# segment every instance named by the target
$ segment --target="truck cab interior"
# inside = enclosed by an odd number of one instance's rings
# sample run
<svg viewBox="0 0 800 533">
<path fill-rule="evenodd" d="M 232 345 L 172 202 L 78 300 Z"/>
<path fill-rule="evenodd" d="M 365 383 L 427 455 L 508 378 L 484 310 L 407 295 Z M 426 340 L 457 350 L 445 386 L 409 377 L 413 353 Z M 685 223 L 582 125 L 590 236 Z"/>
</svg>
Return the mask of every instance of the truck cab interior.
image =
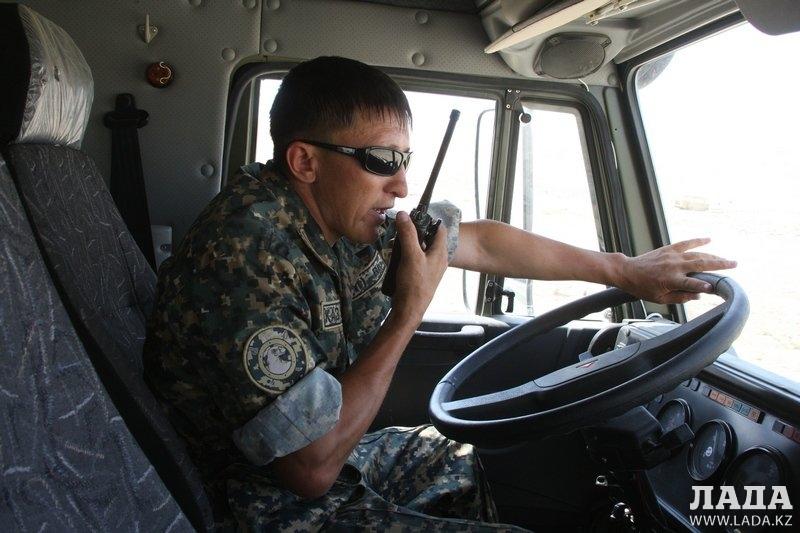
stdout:
<svg viewBox="0 0 800 533">
<path fill-rule="evenodd" d="M 659 305 L 635 299 L 617 289 L 584 283 L 509 279 L 450 268 L 399 366 L 373 428 L 433 423 L 446 436 L 477 445 L 502 521 L 538 531 L 790 531 L 799 521 L 792 504 L 800 503 L 800 314 L 792 253 L 800 244 L 800 176 L 795 158 L 800 107 L 797 102 L 800 2 L 785 0 L 128 0 L 0 2 L 0 422 L 0 525 L 10 531 L 212 531 L 215 513 L 184 445 L 142 378 L 142 348 L 159 266 L 205 206 L 241 165 L 273 158 L 268 113 L 282 77 L 297 62 L 327 54 L 349 57 L 383 69 L 405 90 L 414 113 L 409 195 L 395 205 L 409 211 L 420 199 L 451 109 L 462 113 L 433 195 L 459 205 L 464 220 L 495 219 L 584 248 L 635 255 L 684 238 L 711 237 L 710 251 L 739 261 L 739 267 L 722 275 L 702 274 L 716 292 L 684 305 Z"/>
</svg>

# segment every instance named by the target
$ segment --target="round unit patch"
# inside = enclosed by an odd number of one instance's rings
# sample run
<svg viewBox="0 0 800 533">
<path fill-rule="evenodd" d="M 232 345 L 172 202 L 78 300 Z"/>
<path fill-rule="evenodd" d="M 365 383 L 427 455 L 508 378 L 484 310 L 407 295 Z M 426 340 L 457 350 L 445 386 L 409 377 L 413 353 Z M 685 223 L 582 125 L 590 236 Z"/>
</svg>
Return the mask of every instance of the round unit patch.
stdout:
<svg viewBox="0 0 800 533">
<path fill-rule="evenodd" d="M 273 394 L 280 394 L 306 374 L 309 366 L 306 349 L 299 335 L 292 330 L 281 326 L 270 326 L 257 331 L 248 339 L 244 349 L 244 367 L 249 377 L 254 384 L 266 392 Z"/>
</svg>

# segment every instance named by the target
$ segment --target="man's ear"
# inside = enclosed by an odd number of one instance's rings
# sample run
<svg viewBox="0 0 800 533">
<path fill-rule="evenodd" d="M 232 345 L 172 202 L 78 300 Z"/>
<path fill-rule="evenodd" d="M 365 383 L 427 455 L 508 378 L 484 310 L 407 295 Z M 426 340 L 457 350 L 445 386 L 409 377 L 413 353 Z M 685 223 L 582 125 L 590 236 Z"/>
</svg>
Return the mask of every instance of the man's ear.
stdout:
<svg viewBox="0 0 800 533">
<path fill-rule="evenodd" d="M 287 147 L 286 154 L 286 160 L 288 169 L 293 176 L 301 182 L 310 184 L 316 181 L 316 175 L 317 161 L 313 149 L 310 145 L 300 142 L 293 142 Z"/>
</svg>

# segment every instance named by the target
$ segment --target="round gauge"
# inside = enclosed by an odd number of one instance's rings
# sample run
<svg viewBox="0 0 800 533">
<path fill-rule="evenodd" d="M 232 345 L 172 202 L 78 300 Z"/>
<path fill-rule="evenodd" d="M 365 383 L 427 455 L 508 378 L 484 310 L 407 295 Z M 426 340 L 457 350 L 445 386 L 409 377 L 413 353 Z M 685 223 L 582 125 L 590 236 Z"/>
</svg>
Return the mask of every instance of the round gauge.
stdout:
<svg viewBox="0 0 800 533">
<path fill-rule="evenodd" d="M 734 486 L 738 497 L 746 495 L 743 486 L 760 486 L 771 487 L 777 485 L 783 485 L 786 476 L 784 462 L 779 452 L 767 447 L 756 447 L 748 450 L 743 453 L 734 461 L 726 474 L 724 484 Z"/>
<path fill-rule="evenodd" d="M 768 447 L 759 446 L 747 450 L 735 459 L 727 471 L 724 479 L 723 484 L 733 486 L 737 499 L 741 503 L 747 501 L 747 493 L 744 487 L 765 487 L 764 503 L 769 503 L 772 495 L 772 487 L 786 485 L 786 463 L 780 452 Z M 741 533 L 754 533 L 766 529 L 761 525 L 755 525 L 751 527 L 741 527 L 734 529 L 727 530 Z M 776 515 L 781 513 L 780 507 L 778 510 L 766 510 L 766 516 Z"/>
<path fill-rule="evenodd" d="M 681 399 L 673 399 L 666 403 L 659 412 L 657 418 L 663 428 L 664 434 L 676 428 L 685 423 L 691 426 L 691 411 L 687 402 Z"/>
<path fill-rule="evenodd" d="M 730 457 L 734 449 L 733 434 L 727 423 L 719 420 L 712 420 L 699 428 L 690 447 L 688 455 L 688 469 L 692 478 L 698 481 L 703 481 L 711 478 Z"/>
</svg>

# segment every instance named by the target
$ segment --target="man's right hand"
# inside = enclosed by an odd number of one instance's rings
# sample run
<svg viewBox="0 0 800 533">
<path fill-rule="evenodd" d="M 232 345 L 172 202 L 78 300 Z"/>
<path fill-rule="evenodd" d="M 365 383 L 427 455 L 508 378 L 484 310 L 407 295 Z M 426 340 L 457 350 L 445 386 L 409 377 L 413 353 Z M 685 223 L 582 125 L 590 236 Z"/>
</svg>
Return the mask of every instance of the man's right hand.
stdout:
<svg viewBox="0 0 800 533">
<path fill-rule="evenodd" d="M 400 210 L 396 217 L 397 237 L 400 241 L 403 252 L 397 273 L 396 290 L 393 299 L 393 314 L 398 315 L 417 324 L 422 321 L 423 316 L 432 299 L 448 265 L 446 244 L 447 236 L 447 229 L 440 226 L 430 247 L 423 252 L 419 244 L 415 227 L 407 213 Z"/>
</svg>

